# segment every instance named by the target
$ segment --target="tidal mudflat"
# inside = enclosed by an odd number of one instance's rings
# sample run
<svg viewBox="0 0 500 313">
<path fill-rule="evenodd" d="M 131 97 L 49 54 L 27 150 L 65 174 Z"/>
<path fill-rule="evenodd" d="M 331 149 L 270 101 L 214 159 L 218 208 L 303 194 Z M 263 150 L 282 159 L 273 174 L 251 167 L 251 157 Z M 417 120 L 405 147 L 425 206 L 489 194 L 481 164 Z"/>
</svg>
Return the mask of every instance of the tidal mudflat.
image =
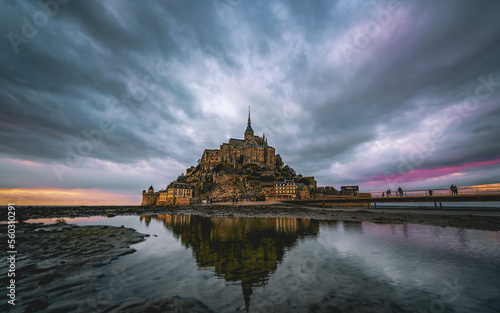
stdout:
<svg viewBox="0 0 500 313">
<path fill-rule="evenodd" d="M 141 206 L 84 206 L 62 207 L 37 207 L 33 206 L 19 207 L 16 212 L 18 220 L 24 220 L 46 218 L 59 218 L 105 216 L 153 214 L 196 215 L 208 217 L 248 217 L 271 218 L 305 218 L 321 220 L 357 222 L 364 221 L 379 223 L 406 223 L 483 230 L 500 231 L 500 216 L 497 217 L 499 208 L 492 208 L 488 211 L 484 208 L 458 209 L 436 210 L 430 209 L 423 212 L 414 208 L 402 208 L 397 212 L 393 209 L 368 210 L 361 208 L 310 208 L 280 205 L 217 205 L 147 207 Z M 6 216 L 7 209 L 4 207 L 0 209 L 0 216 Z"/>
<path fill-rule="evenodd" d="M 108 305 L 108 297 L 116 296 L 128 280 L 126 274 L 109 265 L 120 257 L 136 252 L 132 245 L 143 241 L 146 236 L 130 228 L 103 225 L 99 226 L 78 226 L 74 224 L 66 224 L 65 220 L 56 219 L 55 224 L 23 223 L 17 225 L 18 251 L 16 263 L 16 306 L 1 303 L 0 311 L 25 312 L 100 312 L 109 311 L 132 312 L 144 312 L 150 310 L 168 311 L 169 307 L 185 310 L 205 308 L 200 302 L 193 299 L 183 299 L 176 297 L 146 302 L 127 299 Z M 106 277 L 111 277 L 108 287 L 100 291 L 96 290 L 99 281 Z M 6 242 L 6 225 L 1 225 L 2 242 Z M 2 276 L 2 284 L 8 284 L 7 276 Z M 7 272 L 7 266 L 2 265 L 1 272 Z M 198 310 L 195 312 L 209 312 L 209 310 Z"/>
</svg>

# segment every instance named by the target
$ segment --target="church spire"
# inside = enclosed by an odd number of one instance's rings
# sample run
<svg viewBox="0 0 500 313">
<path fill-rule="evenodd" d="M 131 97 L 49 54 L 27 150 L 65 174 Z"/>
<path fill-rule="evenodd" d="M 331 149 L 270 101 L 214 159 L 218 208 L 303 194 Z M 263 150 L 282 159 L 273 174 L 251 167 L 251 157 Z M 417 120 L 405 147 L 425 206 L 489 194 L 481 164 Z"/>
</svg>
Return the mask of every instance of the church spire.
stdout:
<svg viewBox="0 0 500 313">
<path fill-rule="evenodd" d="M 250 106 L 247 108 L 249 108 L 248 117 L 248 121 L 247 125 L 251 127 L 251 123 L 250 110 Z"/>
<path fill-rule="evenodd" d="M 254 132 L 251 126 L 250 108 L 250 105 L 249 107 L 248 120 L 246 132 L 250 132 L 254 133 Z"/>
</svg>

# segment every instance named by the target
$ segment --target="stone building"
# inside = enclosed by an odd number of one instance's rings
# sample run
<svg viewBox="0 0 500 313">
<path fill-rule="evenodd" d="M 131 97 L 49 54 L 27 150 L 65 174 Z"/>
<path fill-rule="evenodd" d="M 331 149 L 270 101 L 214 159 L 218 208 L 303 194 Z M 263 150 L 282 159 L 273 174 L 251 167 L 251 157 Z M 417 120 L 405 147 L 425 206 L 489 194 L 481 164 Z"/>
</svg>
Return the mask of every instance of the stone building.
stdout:
<svg viewBox="0 0 500 313">
<path fill-rule="evenodd" d="M 303 177 L 303 179 L 305 179 L 309 181 L 307 185 L 312 188 L 317 188 L 317 181 L 316 181 L 314 176 L 310 176 L 308 177 Z"/>
<path fill-rule="evenodd" d="M 297 183 L 297 200 L 309 200 L 310 198 L 310 194 L 309 189 L 305 184 L 301 183 Z"/>
<path fill-rule="evenodd" d="M 146 193 L 146 190 L 143 190 L 142 195 L 142 199 L 141 206 L 145 206 L 156 205 L 156 204 L 158 200 L 159 194 L 158 192 L 154 192 L 154 189 L 151 185 Z"/>
<path fill-rule="evenodd" d="M 170 198 L 192 198 L 193 196 L 193 190 L 190 185 L 191 184 L 183 183 L 175 183 L 168 187 L 167 190 L 167 197 Z"/>
<path fill-rule="evenodd" d="M 200 161 L 200 166 L 203 171 L 212 171 L 218 164 L 227 163 L 231 164 L 235 167 L 242 166 L 249 164 L 255 164 L 261 167 L 271 169 L 275 167 L 276 157 L 275 149 L 271 146 L 269 146 L 264 134 L 262 137 L 255 135 L 251 123 L 250 111 L 249 110 L 247 127 L 244 133 L 244 139 L 239 139 L 231 138 L 228 142 L 221 145 L 219 149 L 206 149 Z"/>
<path fill-rule="evenodd" d="M 282 181 L 276 181 L 275 183 L 274 194 L 274 199 L 277 200 L 295 200 L 297 196 L 297 184 L 292 180 L 286 180 Z"/>
<path fill-rule="evenodd" d="M 183 183 L 174 183 L 166 189 L 168 190 L 163 190 L 159 192 L 158 200 L 155 205 L 167 205 L 186 204 L 190 204 L 191 199 L 193 196 L 193 190 L 189 184 Z"/>
</svg>

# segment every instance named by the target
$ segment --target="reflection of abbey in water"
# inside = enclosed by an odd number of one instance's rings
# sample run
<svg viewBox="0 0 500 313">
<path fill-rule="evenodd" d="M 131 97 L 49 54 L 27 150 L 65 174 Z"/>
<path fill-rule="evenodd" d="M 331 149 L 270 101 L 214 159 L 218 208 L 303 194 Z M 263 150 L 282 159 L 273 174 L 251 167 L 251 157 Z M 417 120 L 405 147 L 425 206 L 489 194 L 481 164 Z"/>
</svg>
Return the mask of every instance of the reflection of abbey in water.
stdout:
<svg viewBox="0 0 500 313">
<path fill-rule="evenodd" d="M 248 310 L 253 287 L 265 285 L 270 274 L 276 271 L 278 263 L 282 261 L 287 248 L 293 247 L 299 239 L 307 237 L 317 237 L 319 230 L 319 222 L 309 219 L 287 218 L 262 219 L 248 218 L 205 218 L 198 216 L 159 215 L 155 216 L 144 215 L 139 218 L 149 224 L 151 219 L 162 220 L 167 229 L 172 230 L 175 236 L 180 239 L 183 245 L 192 249 L 196 258 L 197 263 L 200 268 L 213 267 L 216 274 L 228 281 L 233 281 L 241 282 L 245 305 Z"/>
</svg>

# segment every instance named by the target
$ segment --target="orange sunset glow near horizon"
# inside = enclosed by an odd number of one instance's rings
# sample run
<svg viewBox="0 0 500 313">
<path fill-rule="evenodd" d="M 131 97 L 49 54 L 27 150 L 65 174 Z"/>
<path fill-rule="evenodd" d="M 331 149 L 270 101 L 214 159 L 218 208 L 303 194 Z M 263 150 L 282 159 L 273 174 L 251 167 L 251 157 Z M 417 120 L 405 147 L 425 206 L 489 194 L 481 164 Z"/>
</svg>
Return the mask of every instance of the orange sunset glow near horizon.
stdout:
<svg viewBox="0 0 500 313">
<path fill-rule="evenodd" d="M 139 192 L 136 195 L 126 194 L 115 192 L 91 189 L 77 189 L 37 188 L 16 188 L 12 189 L 0 189 L 0 199 L 1 203 L 6 205 L 10 203 L 23 206 L 30 205 L 34 206 L 39 205 L 139 205 L 141 201 L 141 196 Z"/>
</svg>

